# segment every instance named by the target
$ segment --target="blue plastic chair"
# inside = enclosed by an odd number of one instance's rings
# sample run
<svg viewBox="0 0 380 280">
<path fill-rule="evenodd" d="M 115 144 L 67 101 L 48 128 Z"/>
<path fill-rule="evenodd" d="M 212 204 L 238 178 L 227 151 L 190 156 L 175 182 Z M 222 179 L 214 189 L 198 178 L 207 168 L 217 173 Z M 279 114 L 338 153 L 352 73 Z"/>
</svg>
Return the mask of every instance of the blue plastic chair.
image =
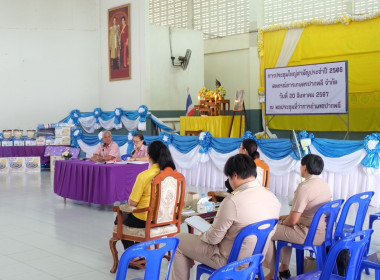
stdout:
<svg viewBox="0 0 380 280">
<path fill-rule="evenodd" d="M 128 263 L 135 258 L 140 257 L 144 257 L 146 260 L 146 268 L 145 272 L 144 279 L 148 279 L 152 280 L 156 279 L 159 280 L 162 261 L 167 252 L 172 251 L 172 256 L 168 266 L 167 275 L 165 279 L 169 279 L 170 272 L 172 263 L 175 253 L 180 241 L 177 237 L 170 237 L 139 243 L 134 245 L 130 247 L 125 251 L 121 257 L 117 273 L 116 280 L 125 280 L 127 275 L 128 267 Z M 155 248 L 149 248 L 153 246 Z M 160 248 L 156 247 L 160 246 Z"/>
<path fill-rule="evenodd" d="M 376 280 L 380 280 L 380 252 L 376 252 L 364 258 L 364 259 L 362 262 L 361 268 L 360 271 L 361 271 L 364 269 L 374 269 L 375 271 L 375 278 Z M 360 277 L 357 278 L 360 279 Z"/>
<path fill-rule="evenodd" d="M 318 267 L 318 269 L 322 269 L 325 259 L 326 252 L 326 248 L 331 246 L 333 243 L 333 232 L 335 223 L 342 204 L 344 200 L 342 199 L 329 202 L 321 206 L 315 214 L 312 222 L 307 236 L 305 240 L 304 244 L 297 244 L 279 240 L 277 242 L 277 249 L 276 258 L 275 273 L 274 280 L 276 280 L 279 272 L 280 258 L 281 252 L 283 247 L 290 247 L 296 249 L 296 253 L 297 275 L 302 274 L 304 269 L 304 250 L 307 250 L 311 252 L 315 253 Z M 325 241 L 320 245 L 315 245 L 313 244 L 319 222 L 325 213 L 327 222 L 326 229 Z"/>
<path fill-rule="evenodd" d="M 362 231 L 363 226 L 370 202 L 374 194 L 373 190 L 369 192 L 365 192 L 354 195 L 349 198 L 345 203 L 342 209 L 335 231 L 334 238 L 336 241 L 343 237 L 348 235 L 352 233 Z M 357 211 L 354 225 L 346 224 L 347 216 L 352 205 L 356 204 L 356 202 L 359 206 L 358 211 Z"/>
<path fill-rule="evenodd" d="M 334 244 L 328 254 L 326 262 L 322 270 L 317 270 L 302 274 L 290 279 L 297 280 L 305 280 L 312 279 L 314 280 L 319 279 L 323 280 L 327 279 L 331 280 L 332 279 L 348 279 L 352 280 L 358 277 L 360 272 L 360 268 L 370 237 L 374 230 L 364 230 L 345 237 L 339 241 Z M 346 277 L 344 277 L 334 274 L 333 273 L 335 266 L 337 257 L 340 252 L 345 249 L 349 250 L 351 255 L 350 260 L 347 271 Z"/>
<path fill-rule="evenodd" d="M 258 269 L 262 262 L 264 257 L 263 254 L 257 254 L 228 264 L 224 266 L 213 272 L 209 279 L 210 280 L 229 280 L 233 279 L 250 280 L 252 275 L 256 275 Z M 243 269 L 239 270 L 237 269 L 242 265 L 246 264 L 249 263 L 249 266 Z"/>
<path fill-rule="evenodd" d="M 235 240 L 228 259 L 227 264 L 238 260 L 238 259 L 243 242 L 247 237 L 252 235 L 257 236 L 257 242 L 253 251 L 253 255 L 262 254 L 266 244 L 269 234 L 271 233 L 278 222 L 278 219 L 269 219 L 253 224 L 249 225 L 239 232 Z M 212 268 L 203 264 L 199 264 L 197 268 L 196 280 L 200 280 L 202 274 L 206 273 L 211 274 L 216 270 Z M 265 278 L 261 263 L 258 270 L 259 278 L 261 280 L 265 279 Z"/>
<path fill-rule="evenodd" d="M 367 256 L 363 262 L 363 269 L 365 269 L 366 274 L 369 275 L 369 268 L 375 269 L 375 274 L 376 280 L 380 280 L 380 260 L 378 256 L 379 252 L 369 255 L 368 255 L 371 242 L 371 238 L 370 238 L 366 254 Z M 380 220 L 380 212 L 372 214 L 369 217 L 369 229 L 373 229 L 373 223 L 378 220 Z"/>
</svg>

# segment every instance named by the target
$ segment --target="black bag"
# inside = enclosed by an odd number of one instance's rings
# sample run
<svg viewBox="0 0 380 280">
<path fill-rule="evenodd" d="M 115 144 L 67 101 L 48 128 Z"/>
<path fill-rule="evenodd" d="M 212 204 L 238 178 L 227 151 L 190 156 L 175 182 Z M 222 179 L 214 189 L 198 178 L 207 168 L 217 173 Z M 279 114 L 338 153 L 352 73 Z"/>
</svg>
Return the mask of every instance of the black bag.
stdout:
<svg viewBox="0 0 380 280">
<path fill-rule="evenodd" d="M 348 264 L 349 266 L 350 256 L 351 258 L 350 251 L 347 249 L 343 249 L 338 255 L 336 261 L 338 273 L 339 276 L 345 277 L 347 272 Z"/>
</svg>

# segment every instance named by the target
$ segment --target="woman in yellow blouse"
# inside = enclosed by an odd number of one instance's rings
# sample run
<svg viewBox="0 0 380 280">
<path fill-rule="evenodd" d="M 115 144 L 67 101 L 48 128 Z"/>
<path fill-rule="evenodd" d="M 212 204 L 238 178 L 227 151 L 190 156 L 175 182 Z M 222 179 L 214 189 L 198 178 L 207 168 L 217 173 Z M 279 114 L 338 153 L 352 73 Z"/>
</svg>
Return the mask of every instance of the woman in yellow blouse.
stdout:
<svg viewBox="0 0 380 280">
<path fill-rule="evenodd" d="M 148 170 L 141 172 L 137 177 L 131 194 L 128 201 L 128 204 L 139 209 L 145 208 L 149 206 L 151 193 L 151 184 L 154 178 L 163 170 L 167 167 L 171 167 L 175 171 L 175 165 L 169 150 L 161 141 L 153 141 L 148 147 L 148 159 L 151 166 Z M 123 222 L 126 226 L 138 228 L 145 228 L 147 216 L 147 212 L 143 212 L 141 213 L 129 213 L 124 218 Z M 123 245 L 125 249 L 133 245 L 134 241 L 122 240 Z"/>
</svg>

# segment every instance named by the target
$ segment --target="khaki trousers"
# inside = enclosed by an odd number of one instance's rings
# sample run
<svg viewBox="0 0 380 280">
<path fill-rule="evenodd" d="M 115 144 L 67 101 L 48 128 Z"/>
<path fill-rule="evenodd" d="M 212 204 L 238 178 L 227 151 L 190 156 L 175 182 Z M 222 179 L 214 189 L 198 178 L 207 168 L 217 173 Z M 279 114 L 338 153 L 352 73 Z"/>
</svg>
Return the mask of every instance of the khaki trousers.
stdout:
<svg viewBox="0 0 380 280">
<path fill-rule="evenodd" d="M 298 224 L 292 227 L 283 225 L 278 225 L 273 236 L 272 237 L 267 250 L 263 264 L 267 268 L 273 270 L 275 269 L 276 256 L 276 252 L 275 241 L 279 240 L 286 241 L 297 244 L 304 244 L 309 229 L 306 227 L 300 227 Z M 291 257 L 292 249 L 291 247 L 283 247 L 281 255 L 281 263 L 285 265 L 289 265 Z M 325 238 L 325 232 L 318 229 L 314 240 L 314 244 L 318 245 L 322 244 Z"/>
<path fill-rule="evenodd" d="M 180 239 L 180 243 L 175 255 L 170 275 L 170 280 L 188 280 L 190 276 L 190 271 L 192 263 L 192 260 L 197 261 L 210 267 L 217 269 L 223 266 L 227 263 L 227 259 L 226 259 L 215 253 L 216 245 L 211 245 L 200 240 L 200 237 L 196 235 L 185 233 L 181 233 L 176 236 Z"/>
</svg>

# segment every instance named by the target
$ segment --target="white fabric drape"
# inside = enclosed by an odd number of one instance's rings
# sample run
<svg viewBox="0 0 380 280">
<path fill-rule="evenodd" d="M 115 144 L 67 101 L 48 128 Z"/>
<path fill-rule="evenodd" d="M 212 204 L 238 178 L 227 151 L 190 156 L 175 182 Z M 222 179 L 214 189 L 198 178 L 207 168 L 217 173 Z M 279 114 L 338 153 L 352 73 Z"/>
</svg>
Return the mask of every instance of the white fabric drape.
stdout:
<svg viewBox="0 0 380 280">
<path fill-rule="evenodd" d="M 311 145 L 311 152 L 319 155 L 324 159 L 325 167 L 320 177 L 327 181 L 330 186 L 334 199 L 346 199 L 352 195 L 360 192 L 369 191 L 376 191 L 372 199 L 371 206 L 380 207 L 380 183 L 380 172 L 367 172 L 360 162 L 367 153 L 364 149 L 340 158 L 329 158 L 322 155 Z M 208 160 L 201 161 L 202 156 L 199 152 L 200 146 L 197 147 L 187 154 L 182 154 L 170 145 L 169 147 L 177 168 L 186 178 L 187 191 L 195 191 L 199 193 L 206 193 L 212 190 L 225 190 L 224 182 L 226 178 L 223 173 L 223 168 L 225 163 L 230 156 L 239 152 L 237 150 L 229 154 L 219 154 L 213 150 L 209 151 Z M 292 199 L 295 191 L 301 180 L 300 171 L 300 162 L 289 156 L 279 160 L 273 160 L 267 157 L 259 148 L 260 156 L 270 167 L 270 188 L 277 196 L 287 196 Z"/>
<path fill-rule="evenodd" d="M 292 56 L 301 36 L 304 29 L 302 28 L 298 28 L 300 29 L 293 29 L 287 30 L 287 31 L 283 45 L 281 50 L 280 55 L 276 64 L 276 67 L 283 67 L 287 66 Z"/>
</svg>

